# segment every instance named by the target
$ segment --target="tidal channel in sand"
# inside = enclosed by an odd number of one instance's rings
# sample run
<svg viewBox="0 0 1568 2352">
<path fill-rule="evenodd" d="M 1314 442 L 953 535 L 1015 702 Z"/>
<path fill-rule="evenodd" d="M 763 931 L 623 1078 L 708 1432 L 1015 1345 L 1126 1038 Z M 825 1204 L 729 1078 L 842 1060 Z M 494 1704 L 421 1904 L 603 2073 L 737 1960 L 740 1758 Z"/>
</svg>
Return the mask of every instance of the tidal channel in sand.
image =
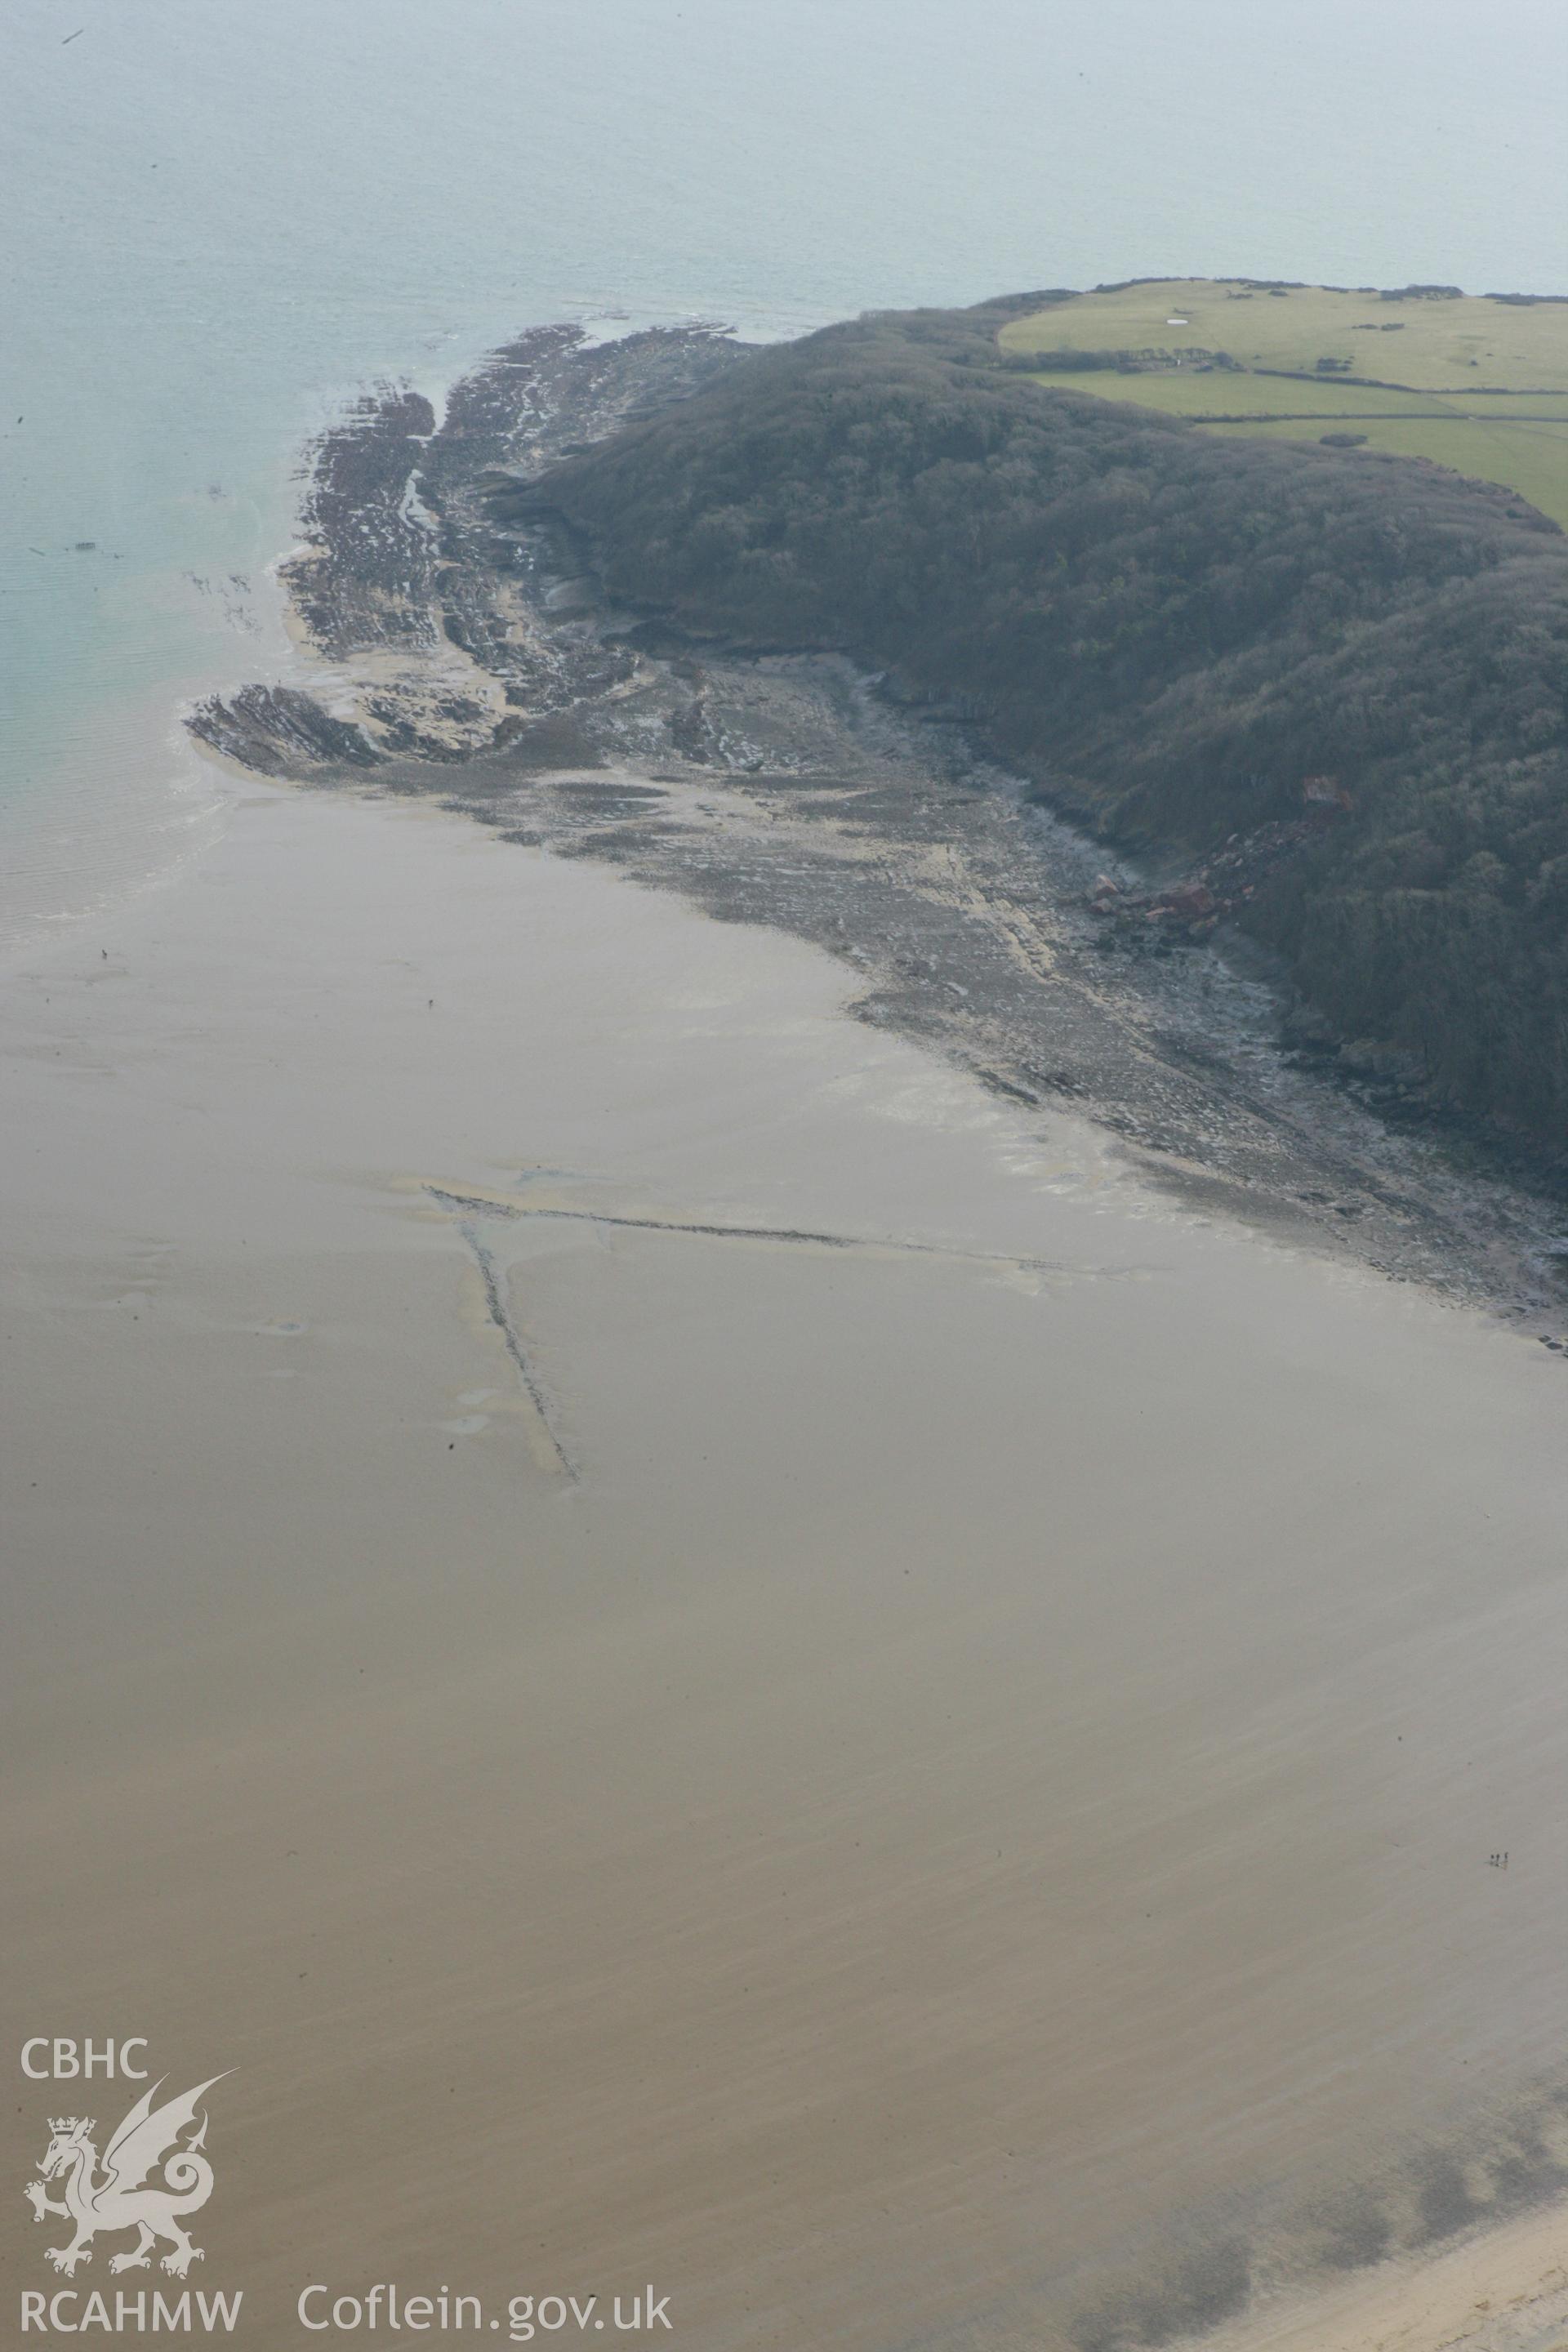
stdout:
<svg viewBox="0 0 1568 2352">
<path fill-rule="evenodd" d="M 629 2294 L 654 2280 L 687 2347 L 1121 2345 L 1258 2311 L 1260 2297 L 1503 2215 L 1560 2181 L 1566 1867 L 1563 1363 L 1473 1314 L 1200 1217 L 1144 1188 L 1087 1124 L 1006 1106 L 915 1046 L 846 1016 L 849 976 L 825 954 L 420 810 L 247 789 L 226 836 L 180 881 L 17 969 L 5 1015 L 3 1199 L 13 1266 L 3 1339 L 13 1587 L 4 1870 L 16 1947 L 15 2032 L 139 2033 L 181 2082 L 238 2069 L 214 2096 L 205 2273 L 289 2343 L 299 2289 Z M 9 2121 L 7 2177 L 28 2178 L 55 2089 Z M 47 2285 L 39 2232 L 15 2201 L 16 2275 Z"/>
</svg>

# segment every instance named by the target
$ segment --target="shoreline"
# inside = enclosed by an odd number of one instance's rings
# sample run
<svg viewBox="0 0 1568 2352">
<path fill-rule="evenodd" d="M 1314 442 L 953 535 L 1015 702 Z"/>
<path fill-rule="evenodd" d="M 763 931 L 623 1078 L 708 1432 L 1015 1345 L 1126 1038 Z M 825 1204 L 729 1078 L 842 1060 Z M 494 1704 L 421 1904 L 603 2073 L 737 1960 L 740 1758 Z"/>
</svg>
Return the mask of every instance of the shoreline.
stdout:
<svg viewBox="0 0 1568 2352">
<path fill-rule="evenodd" d="M 1495 2226 L 1418 2265 L 1388 2265 L 1350 2284 L 1295 2300 L 1284 2298 L 1247 2324 L 1222 2327 L 1204 2339 L 1207 2352 L 1555 2352 L 1568 2338 L 1568 2205 L 1560 2200 L 1552 2208 Z"/>
</svg>

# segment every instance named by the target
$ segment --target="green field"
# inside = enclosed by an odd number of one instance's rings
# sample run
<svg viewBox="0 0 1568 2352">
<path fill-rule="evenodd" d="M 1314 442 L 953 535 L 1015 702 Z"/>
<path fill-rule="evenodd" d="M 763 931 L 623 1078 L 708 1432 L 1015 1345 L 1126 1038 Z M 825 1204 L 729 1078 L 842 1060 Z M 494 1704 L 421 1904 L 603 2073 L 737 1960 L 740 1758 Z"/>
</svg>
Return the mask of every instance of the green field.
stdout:
<svg viewBox="0 0 1568 2352">
<path fill-rule="evenodd" d="M 1300 288 L 1274 292 L 1238 281 L 1172 280 L 1079 296 L 1009 322 L 999 340 L 1008 352 L 1040 356 L 1040 383 L 1154 408 L 1215 430 L 1310 440 L 1339 429 L 1365 436 L 1365 446 L 1426 457 L 1462 473 L 1502 483 L 1568 527 L 1568 303 L 1512 304 L 1485 297 L 1398 295 Z M 1052 355 L 1071 351 L 1135 354 L 1128 372 L 1053 368 Z"/>
</svg>

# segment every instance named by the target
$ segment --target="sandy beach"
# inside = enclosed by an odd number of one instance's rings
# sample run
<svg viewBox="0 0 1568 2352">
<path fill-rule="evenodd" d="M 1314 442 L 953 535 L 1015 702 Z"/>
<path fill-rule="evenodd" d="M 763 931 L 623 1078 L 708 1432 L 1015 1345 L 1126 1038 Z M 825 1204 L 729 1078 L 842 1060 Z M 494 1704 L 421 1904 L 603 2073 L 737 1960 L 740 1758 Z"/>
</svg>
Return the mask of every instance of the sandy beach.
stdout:
<svg viewBox="0 0 1568 2352">
<path fill-rule="evenodd" d="M 1563 1366 L 1531 1340 L 1405 1286 L 1200 1216 L 1146 1187 L 1085 1122 L 1007 1104 L 910 1043 L 845 1017 L 849 975 L 822 952 L 420 809 L 245 787 L 227 834 L 186 877 L 14 972 L 5 1024 L 5 1444 L 15 1582 L 4 1861 L 27 2034 L 147 2035 L 155 2070 L 214 2091 L 205 2275 L 289 2343 L 301 2287 L 414 2292 L 668 2294 L 678 2341 L 691 2346 L 1134 2345 L 1225 2322 L 1242 2342 L 1436 2345 L 1407 2318 L 1409 2290 L 1561 2187 L 1563 1870 Z M 12 2103 L 11 2177 L 28 2178 L 62 2091 L 38 2084 Z M 10 2252 L 24 2286 L 50 2279 L 19 2196 Z M 1536 2237 L 1509 2258 L 1514 2294 L 1545 2292 L 1550 2248 Z"/>
</svg>

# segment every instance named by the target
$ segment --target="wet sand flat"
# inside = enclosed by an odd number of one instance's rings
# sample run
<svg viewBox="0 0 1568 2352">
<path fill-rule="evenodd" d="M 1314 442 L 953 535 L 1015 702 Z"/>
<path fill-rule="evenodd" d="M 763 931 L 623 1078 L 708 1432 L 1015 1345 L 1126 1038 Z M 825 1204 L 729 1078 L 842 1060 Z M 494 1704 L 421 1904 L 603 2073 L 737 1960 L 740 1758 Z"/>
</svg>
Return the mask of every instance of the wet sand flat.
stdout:
<svg viewBox="0 0 1568 2352">
<path fill-rule="evenodd" d="M 1089 1125 L 1007 1105 L 912 1045 L 845 1018 L 846 971 L 818 951 L 419 811 L 260 792 L 193 876 L 16 974 L 5 1024 L 5 1435 L 14 1552 L 4 1866 L 17 1943 L 16 2032 L 146 2033 L 159 2072 L 237 2074 L 214 2095 L 205 2273 L 289 2342 L 299 2289 L 630 2294 L 654 2280 L 688 2346 L 1132 2345 L 1212 2323 L 1260 2326 L 1269 2298 L 1387 2253 L 1422 2254 L 1560 2186 L 1564 1846 L 1563 1366 L 1532 1342 L 1383 1279 L 1206 1221 L 1143 1186 Z M 14 2105 L 9 2162 L 26 2179 L 58 2092 Z M 25 2286 L 50 2281 L 19 2198 L 14 2252 Z"/>
</svg>

